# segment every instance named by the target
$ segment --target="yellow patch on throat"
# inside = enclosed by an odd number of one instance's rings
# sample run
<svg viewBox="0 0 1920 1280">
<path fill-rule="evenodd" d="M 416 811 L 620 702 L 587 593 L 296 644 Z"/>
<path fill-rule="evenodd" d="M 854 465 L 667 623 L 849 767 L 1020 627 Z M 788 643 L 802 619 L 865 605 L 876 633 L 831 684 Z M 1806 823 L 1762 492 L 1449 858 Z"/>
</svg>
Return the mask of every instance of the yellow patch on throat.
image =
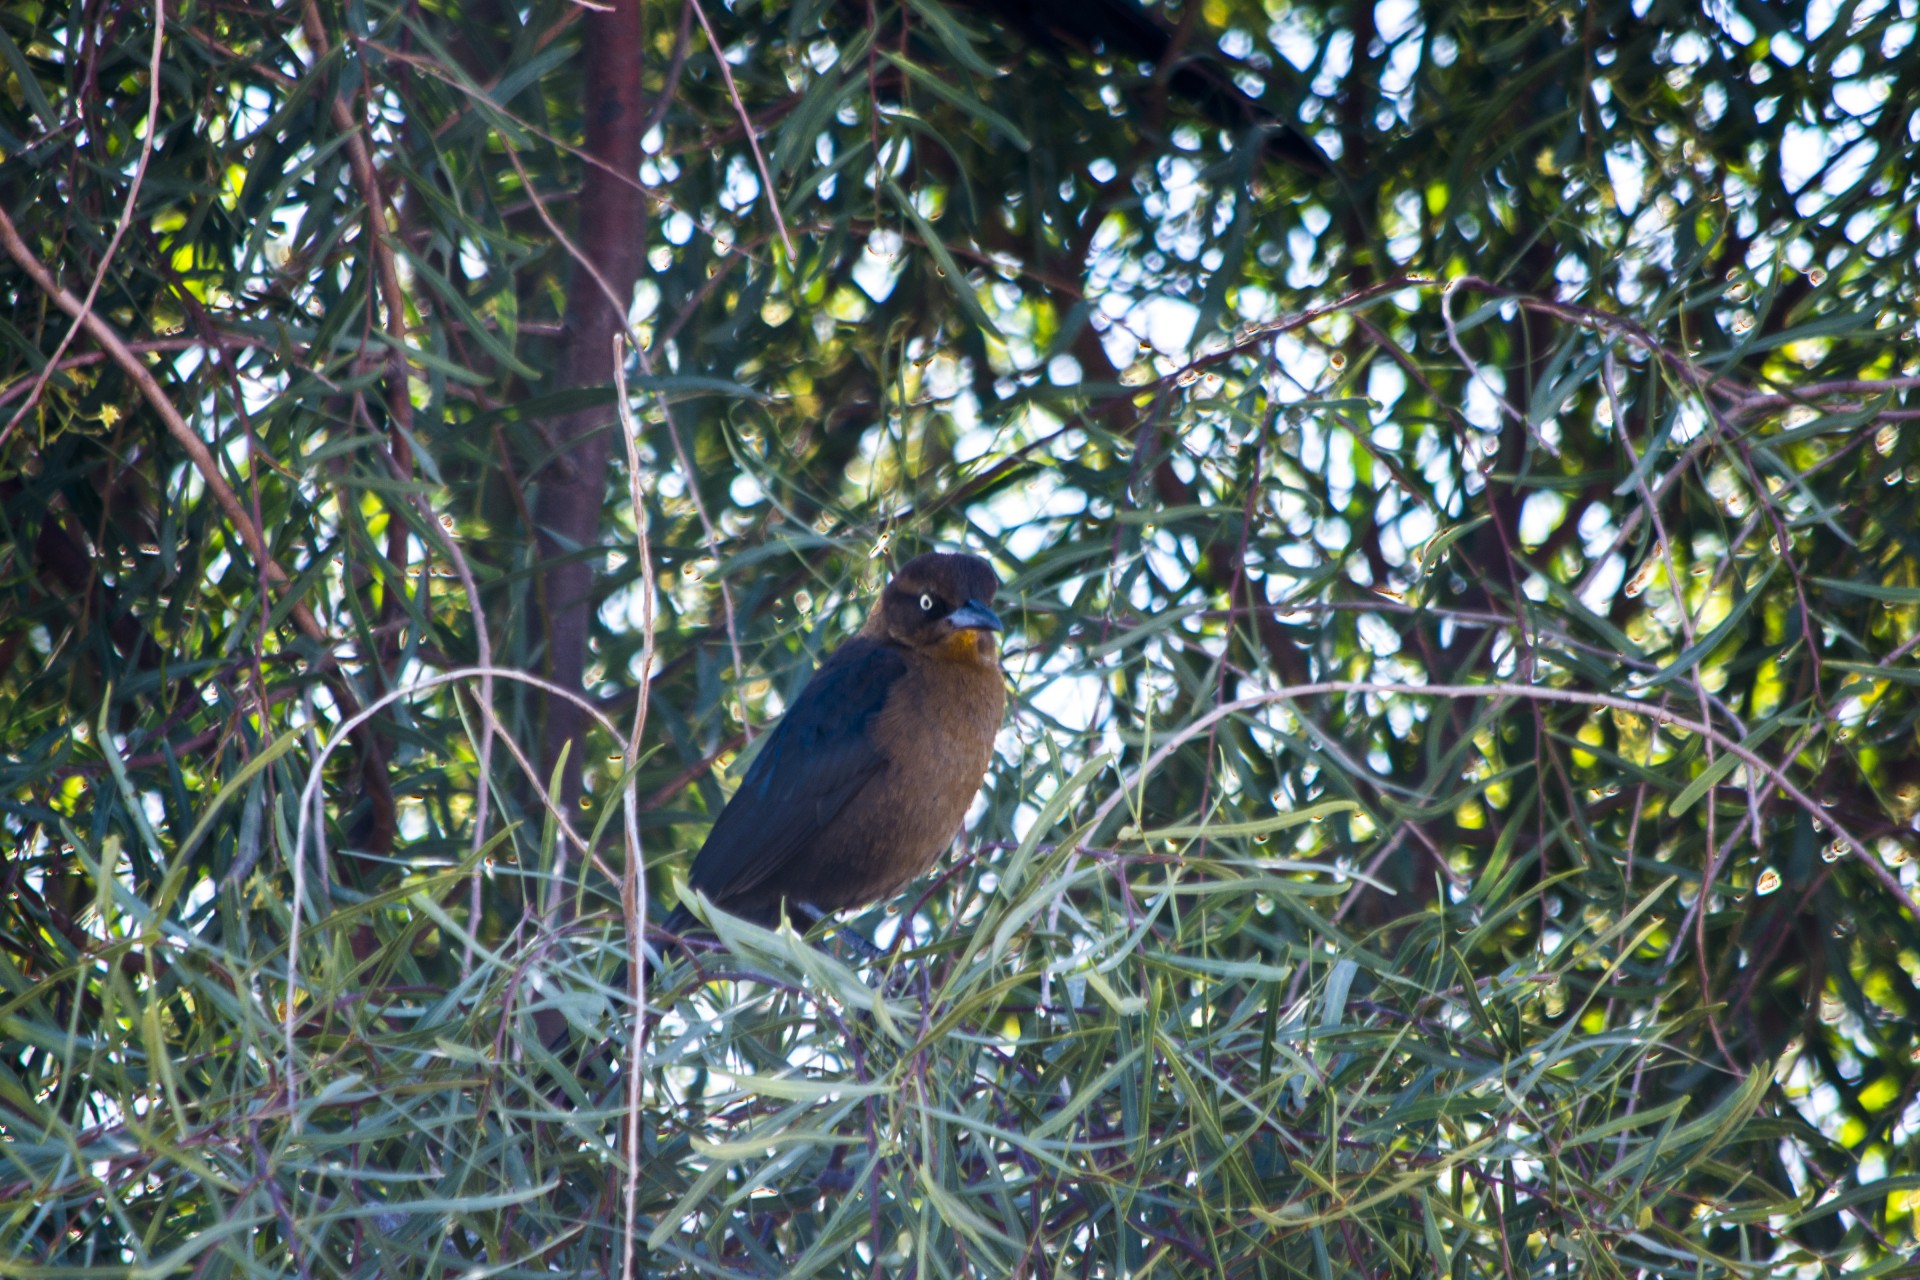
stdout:
<svg viewBox="0 0 1920 1280">
<path fill-rule="evenodd" d="M 997 662 L 997 647 L 993 631 L 983 629 L 969 628 L 952 632 L 935 646 L 935 651 L 944 660 L 971 664 L 992 665 Z"/>
</svg>

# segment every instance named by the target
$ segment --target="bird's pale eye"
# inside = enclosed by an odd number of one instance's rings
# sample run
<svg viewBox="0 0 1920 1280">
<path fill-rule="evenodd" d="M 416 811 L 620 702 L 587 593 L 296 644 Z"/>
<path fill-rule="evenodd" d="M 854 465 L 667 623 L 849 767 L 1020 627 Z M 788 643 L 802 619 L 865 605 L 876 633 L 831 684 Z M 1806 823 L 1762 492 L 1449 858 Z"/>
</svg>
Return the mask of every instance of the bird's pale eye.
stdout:
<svg viewBox="0 0 1920 1280">
<path fill-rule="evenodd" d="M 922 593 L 919 599 L 919 605 L 923 612 L 930 613 L 934 610 L 934 601 L 932 597 L 929 593 Z"/>
</svg>

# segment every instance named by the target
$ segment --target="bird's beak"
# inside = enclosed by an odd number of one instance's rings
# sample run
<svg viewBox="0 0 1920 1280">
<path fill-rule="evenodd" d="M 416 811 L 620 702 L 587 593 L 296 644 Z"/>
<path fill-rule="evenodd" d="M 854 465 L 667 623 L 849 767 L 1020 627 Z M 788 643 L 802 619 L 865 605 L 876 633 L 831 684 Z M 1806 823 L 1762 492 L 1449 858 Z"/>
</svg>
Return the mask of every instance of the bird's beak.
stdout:
<svg viewBox="0 0 1920 1280">
<path fill-rule="evenodd" d="M 990 608 L 976 599 L 969 599 L 963 606 L 948 614 L 945 620 L 953 630 L 978 629 L 1004 632 L 1004 626 L 998 615 Z"/>
</svg>

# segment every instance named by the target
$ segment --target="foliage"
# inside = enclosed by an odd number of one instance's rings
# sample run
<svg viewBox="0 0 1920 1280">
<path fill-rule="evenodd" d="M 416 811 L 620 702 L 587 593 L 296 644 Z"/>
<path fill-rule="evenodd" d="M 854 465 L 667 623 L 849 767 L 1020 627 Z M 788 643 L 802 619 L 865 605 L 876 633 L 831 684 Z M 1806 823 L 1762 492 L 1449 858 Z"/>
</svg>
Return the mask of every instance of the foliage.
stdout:
<svg viewBox="0 0 1920 1280">
<path fill-rule="evenodd" d="M 1907 1266 L 1920 1232 L 1920 943 L 1915 924 L 1920 553 L 1915 146 L 1920 80 L 1912 5 L 1380 4 L 884 2 L 176 5 L 0 7 L 0 805 L 7 849 L 0 941 L 0 1275 L 884 1274 L 893 1275 L 1877 1274 Z M 647 910 L 696 848 L 751 743 L 906 554 L 971 547 L 1003 571 L 1014 711 L 969 833 L 929 881 L 848 923 L 893 948 L 883 960 L 719 920 L 726 947 L 619 977 Z M 636 349 L 616 393 L 613 336 L 627 298 Z"/>
</svg>

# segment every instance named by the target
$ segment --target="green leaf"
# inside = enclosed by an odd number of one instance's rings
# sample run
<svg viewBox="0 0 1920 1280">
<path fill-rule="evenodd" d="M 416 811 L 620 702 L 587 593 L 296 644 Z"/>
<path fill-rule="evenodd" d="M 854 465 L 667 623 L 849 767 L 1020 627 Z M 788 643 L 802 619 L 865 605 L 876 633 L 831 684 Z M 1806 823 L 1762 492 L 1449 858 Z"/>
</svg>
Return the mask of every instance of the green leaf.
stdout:
<svg viewBox="0 0 1920 1280">
<path fill-rule="evenodd" d="M 921 214 L 912 200 L 889 178 L 885 184 L 886 191 L 901 211 L 913 224 L 922 242 L 935 259 L 938 270 L 966 314 L 987 334 L 997 340 L 1004 342 L 1005 338 L 988 315 L 978 296 L 932 226 Z"/>
<path fill-rule="evenodd" d="M 880 50 L 879 55 L 883 60 L 904 72 L 916 86 L 930 92 L 950 105 L 973 117 L 1000 134 L 1022 152 L 1032 151 L 1032 144 L 1014 124 L 989 106 L 977 96 L 952 85 L 935 73 L 889 51 Z"/>
</svg>

